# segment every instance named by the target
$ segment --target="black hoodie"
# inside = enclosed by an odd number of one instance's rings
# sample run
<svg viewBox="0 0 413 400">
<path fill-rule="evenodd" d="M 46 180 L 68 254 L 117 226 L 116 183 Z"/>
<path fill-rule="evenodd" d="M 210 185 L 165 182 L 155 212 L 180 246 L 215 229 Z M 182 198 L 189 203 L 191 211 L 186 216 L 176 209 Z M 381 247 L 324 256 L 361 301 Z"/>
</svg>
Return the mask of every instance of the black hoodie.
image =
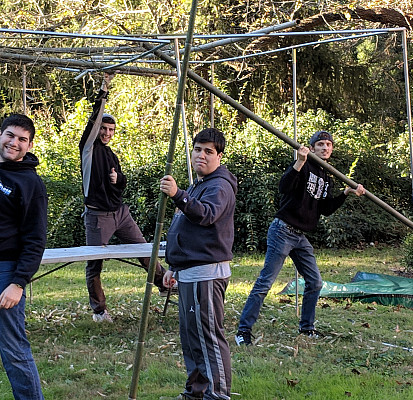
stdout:
<svg viewBox="0 0 413 400">
<path fill-rule="evenodd" d="M 232 248 L 234 237 L 234 221 L 235 197 L 237 190 L 237 178 L 224 166 L 220 166 L 213 172 L 197 181 L 186 191 L 179 189 L 172 199 L 180 211 L 175 214 L 167 235 L 166 260 L 174 272 L 196 266 L 232 260 Z"/>
<path fill-rule="evenodd" d="M 25 287 L 39 267 L 46 243 L 47 223 L 47 195 L 45 185 L 37 174 L 35 168 L 39 163 L 37 157 L 28 151 L 22 161 L 16 162 L 10 161 L 0 162 L 0 261 L 17 261 L 17 264 L 14 277 L 11 282 Z"/>
<path fill-rule="evenodd" d="M 343 193 L 336 197 L 332 197 L 332 182 L 327 172 L 320 166 L 311 160 L 307 161 L 299 172 L 293 168 L 295 161 L 287 168 L 280 181 L 279 190 L 282 195 L 279 209 L 275 216 L 290 225 L 305 232 L 313 231 L 316 227 L 321 215 L 329 216 L 343 204 L 347 196 Z"/>
<path fill-rule="evenodd" d="M 100 90 L 95 102 L 92 113 L 90 117 L 79 144 L 81 164 L 84 200 L 85 204 L 103 211 L 117 211 L 122 204 L 122 194 L 127 182 L 126 176 L 122 172 L 118 158 L 108 145 L 103 144 L 99 137 L 99 132 L 108 92 Z M 117 173 L 117 181 L 115 185 L 111 183 L 109 174 L 114 167 Z"/>
</svg>

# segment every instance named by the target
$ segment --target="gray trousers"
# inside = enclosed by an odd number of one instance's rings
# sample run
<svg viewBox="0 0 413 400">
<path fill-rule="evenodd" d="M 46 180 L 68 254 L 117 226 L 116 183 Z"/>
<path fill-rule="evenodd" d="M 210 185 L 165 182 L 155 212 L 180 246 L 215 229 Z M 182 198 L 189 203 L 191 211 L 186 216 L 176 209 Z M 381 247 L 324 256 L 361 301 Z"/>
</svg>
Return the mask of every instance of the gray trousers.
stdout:
<svg viewBox="0 0 413 400">
<path fill-rule="evenodd" d="M 231 387 L 231 360 L 229 346 L 225 337 L 223 324 L 224 318 L 224 298 L 229 278 L 189 283 L 179 282 L 179 315 L 181 344 L 188 376 L 185 387 L 184 395 L 191 399 L 203 399 L 211 400 L 216 399 L 229 400 Z"/>
<path fill-rule="evenodd" d="M 119 210 L 112 212 L 93 210 L 87 208 L 84 216 L 84 220 L 86 231 L 86 245 L 93 246 L 107 245 L 113 235 L 117 237 L 124 244 L 147 243 L 144 238 L 140 229 L 130 214 L 129 207 L 123 203 Z M 102 269 L 103 260 L 92 260 L 87 262 L 86 269 L 86 281 L 89 294 L 89 299 L 91 307 L 95 313 L 100 313 L 106 309 L 106 298 L 102 286 L 100 277 Z M 156 269 L 154 282 L 156 286 L 162 288 L 162 279 L 165 271 L 158 261 Z M 138 258 L 139 262 L 144 269 L 148 271 L 150 258 Z"/>
</svg>

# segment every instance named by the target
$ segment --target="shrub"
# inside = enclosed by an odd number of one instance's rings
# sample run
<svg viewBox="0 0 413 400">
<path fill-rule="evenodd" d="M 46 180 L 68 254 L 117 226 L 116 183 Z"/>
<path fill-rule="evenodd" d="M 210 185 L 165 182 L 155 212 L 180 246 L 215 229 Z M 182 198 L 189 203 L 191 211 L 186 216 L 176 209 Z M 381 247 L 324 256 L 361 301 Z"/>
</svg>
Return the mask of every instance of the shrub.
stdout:
<svg viewBox="0 0 413 400">
<path fill-rule="evenodd" d="M 229 118 L 221 124 L 227 138 L 227 147 L 222 161 L 238 179 L 238 190 L 235 215 L 235 238 L 234 249 L 241 252 L 266 250 L 267 230 L 279 206 L 278 182 L 285 169 L 293 159 L 293 151 L 289 146 L 251 121 L 237 125 Z M 362 183 L 367 189 L 396 209 L 408 215 L 412 213 L 410 180 L 399 172 L 404 169 L 392 159 L 392 163 L 387 162 L 386 149 L 382 146 L 373 146 L 370 132 L 371 126 L 358 124 L 354 121 L 337 121 L 324 112 L 318 111 L 299 115 L 300 141 L 306 144 L 313 131 L 322 128 L 331 131 L 335 137 L 335 148 L 331 162 L 336 169 L 350 176 L 354 181 Z M 45 178 L 49 196 L 49 226 L 48 247 L 76 246 L 85 244 L 83 221 L 81 217 L 83 206 L 77 146 L 68 146 L 64 139 L 77 143 L 80 132 L 71 136 L 53 132 L 51 143 L 41 142 L 43 154 L 40 171 Z M 133 141 L 132 134 L 121 133 L 111 146 L 119 156 L 124 172 L 128 178 L 128 186 L 123 196 L 147 241 L 152 241 L 155 232 L 160 194 L 159 189 L 159 180 L 164 173 L 167 143 L 164 136 L 165 131 L 161 130 L 158 136 L 144 136 L 148 133 L 140 132 L 137 141 Z M 367 199 L 350 196 L 341 208 L 331 217 L 321 219 L 317 230 L 308 236 L 314 245 L 320 247 L 339 247 L 354 246 L 362 242 L 400 242 L 406 234 L 406 227 Z M 172 174 L 181 188 L 188 188 L 188 179 L 185 153 L 181 137 L 177 143 Z M 291 136 L 291 121 L 288 117 L 267 120 Z M 168 199 L 163 229 L 164 239 L 174 211 L 173 203 Z M 66 129 L 78 132 L 83 123 L 79 117 L 68 121 Z M 68 161 L 51 166 L 52 158 L 49 153 L 51 149 L 60 154 L 58 159 Z M 336 181 L 337 191 L 345 186 Z M 80 115 L 86 115 L 81 106 Z M 73 153 L 66 157 L 71 148 Z M 52 146 L 53 142 L 61 144 Z M 59 172 L 59 168 L 66 170 Z"/>
<path fill-rule="evenodd" d="M 48 210 L 48 226 L 47 247 L 51 248 L 60 247 L 68 247 L 85 245 L 85 234 L 83 222 L 81 216 L 84 209 L 81 182 L 68 184 L 63 181 L 54 181 L 43 177 L 47 190 L 49 199 Z"/>
<path fill-rule="evenodd" d="M 402 245 L 402 250 L 403 254 L 402 263 L 406 268 L 406 272 L 410 274 L 413 274 L 413 233 L 409 233 L 405 238 Z"/>
</svg>

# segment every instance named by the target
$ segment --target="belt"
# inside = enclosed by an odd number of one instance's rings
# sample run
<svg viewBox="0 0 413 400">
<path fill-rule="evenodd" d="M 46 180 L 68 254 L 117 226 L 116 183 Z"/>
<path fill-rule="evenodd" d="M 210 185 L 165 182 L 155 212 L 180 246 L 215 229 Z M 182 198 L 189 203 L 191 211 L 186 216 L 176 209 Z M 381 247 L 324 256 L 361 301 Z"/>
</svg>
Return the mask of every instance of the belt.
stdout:
<svg viewBox="0 0 413 400">
<path fill-rule="evenodd" d="M 100 211 L 101 211 L 103 210 L 99 210 L 97 207 L 89 205 L 86 204 L 85 206 L 89 209 Z"/>
<path fill-rule="evenodd" d="M 305 232 L 288 224 L 284 221 L 278 218 L 277 219 L 282 223 L 281 225 L 285 226 L 289 231 L 296 234 L 301 235 L 305 234 Z"/>
<path fill-rule="evenodd" d="M 82 216 L 86 213 L 86 209 L 87 209 L 89 213 L 96 215 L 108 215 L 108 216 L 116 213 L 118 211 L 112 211 L 102 210 L 92 207 L 86 205 L 86 208 Z"/>
</svg>

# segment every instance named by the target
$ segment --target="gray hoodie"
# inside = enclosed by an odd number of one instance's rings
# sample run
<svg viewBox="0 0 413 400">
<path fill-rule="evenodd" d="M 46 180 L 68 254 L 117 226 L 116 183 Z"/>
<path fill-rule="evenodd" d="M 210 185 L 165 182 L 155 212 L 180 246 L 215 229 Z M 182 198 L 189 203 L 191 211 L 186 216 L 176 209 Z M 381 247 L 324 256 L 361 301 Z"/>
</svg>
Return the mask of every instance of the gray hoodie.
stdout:
<svg viewBox="0 0 413 400">
<path fill-rule="evenodd" d="M 189 187 L 187 191 L 179 189 L 172 199 L 179 210 L 173 218 L 167 237 L 166 261 L 174 272 L 196 266 L 232 260 L 232 247 L 234 239 L 234 222 L 235 198 L 237 191 L 237 178 L 223 166 L 219 166 L 215 171 L 199 180 Z"/>
</svg>

